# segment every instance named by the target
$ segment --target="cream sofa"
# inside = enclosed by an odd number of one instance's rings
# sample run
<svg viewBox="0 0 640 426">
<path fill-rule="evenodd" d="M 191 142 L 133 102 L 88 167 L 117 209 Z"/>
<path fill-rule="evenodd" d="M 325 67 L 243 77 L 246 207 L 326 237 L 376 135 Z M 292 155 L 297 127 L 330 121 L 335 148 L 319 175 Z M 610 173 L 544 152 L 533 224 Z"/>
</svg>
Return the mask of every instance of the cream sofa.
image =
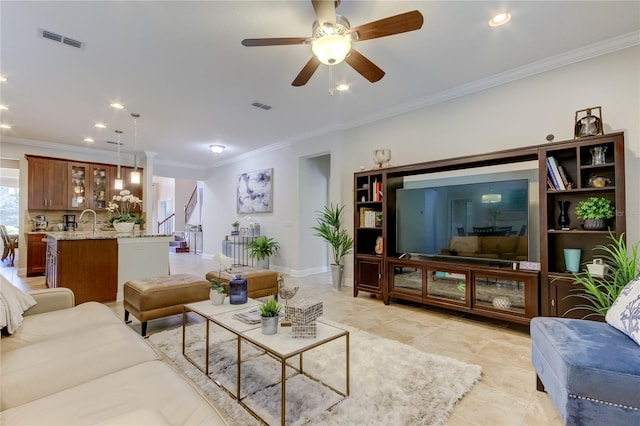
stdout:
<svg viewBox="0 0 640 426">
<path fill-rule="evenodd" d="M 219 413 L 189 381 L 160 358 L 158 353 L 130 328 L 123 324 L 109 308 L 99 303 L 89 302 L 74 306 L 74 294 L 68 289 L 58 288 L 31 292 L 38 303 L 26 311 L 21 325 L 8 336 L 3 336 L 1 346 L 1 401 L 0 423 L 4 425 L 166 425 L 222 425 L 227 424 Z M 3 315 L 6 308 L 3 293 Z"/>
</svg>

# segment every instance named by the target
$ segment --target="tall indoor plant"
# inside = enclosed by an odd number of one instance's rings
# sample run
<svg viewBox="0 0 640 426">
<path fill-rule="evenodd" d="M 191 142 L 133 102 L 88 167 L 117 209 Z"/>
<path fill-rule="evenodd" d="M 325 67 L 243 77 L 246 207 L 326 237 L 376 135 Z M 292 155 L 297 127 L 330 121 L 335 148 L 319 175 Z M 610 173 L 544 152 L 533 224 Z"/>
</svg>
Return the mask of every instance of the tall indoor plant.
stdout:
<svg viewBox="0 0 640 426">
<path fill-rule="evenodd" d="M 350 253 L 353 246 L 354 240 L 342 226 L 342 215 L 344 207 L 338 203 L 325 206 L 322 211 L 318 211 L 317 222 L 317 226 L 311 227 L 316 232 L 314 235 L 318 236 L 330 244 L 332 248 L 333 260 L 331 267 L 332 271 L 332 277 L 333 289 L 337 291 L 341 290 L 344 267 L 342 260 L 344 256 Z"/>
<path fill-rule="evenodd" d="M 566 297 L 581 297 L 586 303 L 577 306 L 568 311 L 579 310 L 587 310 L 591 312 L 583 317 L 604 317 L 622 289 L 631 281 L 640 275 L 640 267 L 637 256 L 639 242 L 628 248 L 624 240 L 624 233 L 617 238 L 610 233 L 609 238 L 613 241 L 606 245 L 598 245 L 593 249 L 603 252 L 602 258 L 609 267 L 608 272 L 601 277 L 595 276 L 588 270 L 584 273 L 574 274 L 574 279 L 578 287 L 573 294 Z"/>
<path fill-rule="evenodd" d="M 272 238 L 269 238 L 265 236 L 259 236 L 248 243 L 247 248 L 249 253 L 249 257 L 256 260 L 258 265 L 262 269 L 269 269 L 269 258 L 275 254 L 279 248 L 279 244 Z"/>
</svg>

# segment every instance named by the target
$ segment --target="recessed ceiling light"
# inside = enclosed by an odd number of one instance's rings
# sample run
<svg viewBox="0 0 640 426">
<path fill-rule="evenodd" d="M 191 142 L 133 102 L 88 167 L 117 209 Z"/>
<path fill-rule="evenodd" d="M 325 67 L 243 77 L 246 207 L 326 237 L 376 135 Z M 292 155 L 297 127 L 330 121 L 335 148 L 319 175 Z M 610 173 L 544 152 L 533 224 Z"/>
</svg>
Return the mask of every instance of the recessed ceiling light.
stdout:
<svg viewBox="0 0 640 426">
<path fill-rule="evenodd" d="M 8 110 L 8 107 L 4 105 L 0 105 L 0 110 Z"/>
<path fill-rule="evenodd" d="M 6 124 L 0 124 L 0 128 L 5 129 L 11 129 L 11 126 Z"/>
<path fill-rule="evenodd" d="M 97 122 L 99 123 L 95 123 L 95 127 L 98 128 L 102 129 L 106 129 L 107 126 L 103 123 Z"/>
<path fill-rule="evenodd" d="M 336 86 L 336 90 L 339 91 L 345 91 L 349 90 L 350 86 L 347 84 L 339 84 Z"/>
<path fill-rule="evenodd" d="M 94 139 L 88 137 L 84 139 L 84 143 L 85 142 L 93 143 L 94 141 Z"/>
<path fill-rule="evenodd" d="M 212 152 L 218 154 L 223 152 L 226 148 L 225 146 L 221 145 L 210 145 L 209 147 Z"/>
<path fill-rule="evenodd" d="M 111 102 L 110 106 L 115 109 L 124 109 L 124 105 L 116 102 L 112 103 Z"/>
<path fill-rule="evenodd" d="M 495 27 L 500 26 L 505 24 L 511 19 L 511 15 L 506 12 L 501 13 L 497 14 L 490 19 L 489 24 L 490 26 Z"/>
<path fill-rule="evenodd" d="M 7 79 L 5 76 L 0 75 L 0 82 L 5 82 Z"/>
</svg>

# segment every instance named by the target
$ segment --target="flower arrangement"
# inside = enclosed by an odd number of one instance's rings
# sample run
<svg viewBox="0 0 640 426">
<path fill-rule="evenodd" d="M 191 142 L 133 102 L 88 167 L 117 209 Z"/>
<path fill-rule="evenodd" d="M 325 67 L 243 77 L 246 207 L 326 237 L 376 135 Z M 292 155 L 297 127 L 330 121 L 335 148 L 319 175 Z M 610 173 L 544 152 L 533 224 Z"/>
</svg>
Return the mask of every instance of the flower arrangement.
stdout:
<svg viewBox="0 0 640 426">
<path fill-rule="evenodd" d="M 230 257 L 226 256 L 221 253 L 217 253 L 213 258 L 219 265 L 219 272 L 218 276 L 220 276 L 222 270 L 229 271 L 232 266 L 232 260 Z M 212 288 L 216 289 L 219 293 L 226 293 L 226 289 L 224 285 L 223 285 L 216 279 L 212 279 L 211 282 Z"/>
<path fill-rule="evenodd" d="M 135 216 L 130 212 L 134 209 L 142 210 L 142 200 L 133 194 L 128 190 L 122 190 L 118 195 L 114 195 L 112 199 L 108 204 L 107 209 L 111 223 L 126 222 L 142 223 L 144 219 L 140 216 Z"/>
</svg>

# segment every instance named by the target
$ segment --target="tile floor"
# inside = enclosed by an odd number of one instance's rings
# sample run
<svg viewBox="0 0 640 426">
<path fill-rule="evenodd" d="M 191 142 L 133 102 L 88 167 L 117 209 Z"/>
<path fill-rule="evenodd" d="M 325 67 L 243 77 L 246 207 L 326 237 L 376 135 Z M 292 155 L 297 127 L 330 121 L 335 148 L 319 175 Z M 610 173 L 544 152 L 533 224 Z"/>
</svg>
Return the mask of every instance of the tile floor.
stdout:
<svg viewBox="0 0 640 426">
<path fill-rule="evenodd" d="M 296 297 L 324 300 L 324 317 L 391 339 L 410 345 L 426 352 L 447 356 L 482 366 L 483 376 L 470 393 L 457 403 L 446 425 L 563 425 L 562 421 L 548 396 L 535 390 L 535 374 L 530 362 L 530 339 L 527 326 L 472 316 L 436 308 L 419 306 L 406 303 L 394 302 L 387 306 L 368 293 L 362 292 L 354 299 L 351 287 L 344 287 L 341 292 L 332 292 L 329 274 L 320 274 L 302 278 L 285 277 L 285 283 L 301 286 Z M 170 254 L 171 273 L 192 273 L 202 275 L 215 267 L 214 262 L 190 253 Z M 17 286 L 26 290 L 46 287 L 43 277 L 18 277 L 15 269 L 2 264 L 0 272 Z M 180 315 L 152 321 L 148 324 L 148 334 L 181 324 Z M 119 316 L 123 315 L 122 303 L 113 302 L 109 305 Z M 140 324 L 133 318 L 132 326 L 139 332 Z"/>
</svg>

